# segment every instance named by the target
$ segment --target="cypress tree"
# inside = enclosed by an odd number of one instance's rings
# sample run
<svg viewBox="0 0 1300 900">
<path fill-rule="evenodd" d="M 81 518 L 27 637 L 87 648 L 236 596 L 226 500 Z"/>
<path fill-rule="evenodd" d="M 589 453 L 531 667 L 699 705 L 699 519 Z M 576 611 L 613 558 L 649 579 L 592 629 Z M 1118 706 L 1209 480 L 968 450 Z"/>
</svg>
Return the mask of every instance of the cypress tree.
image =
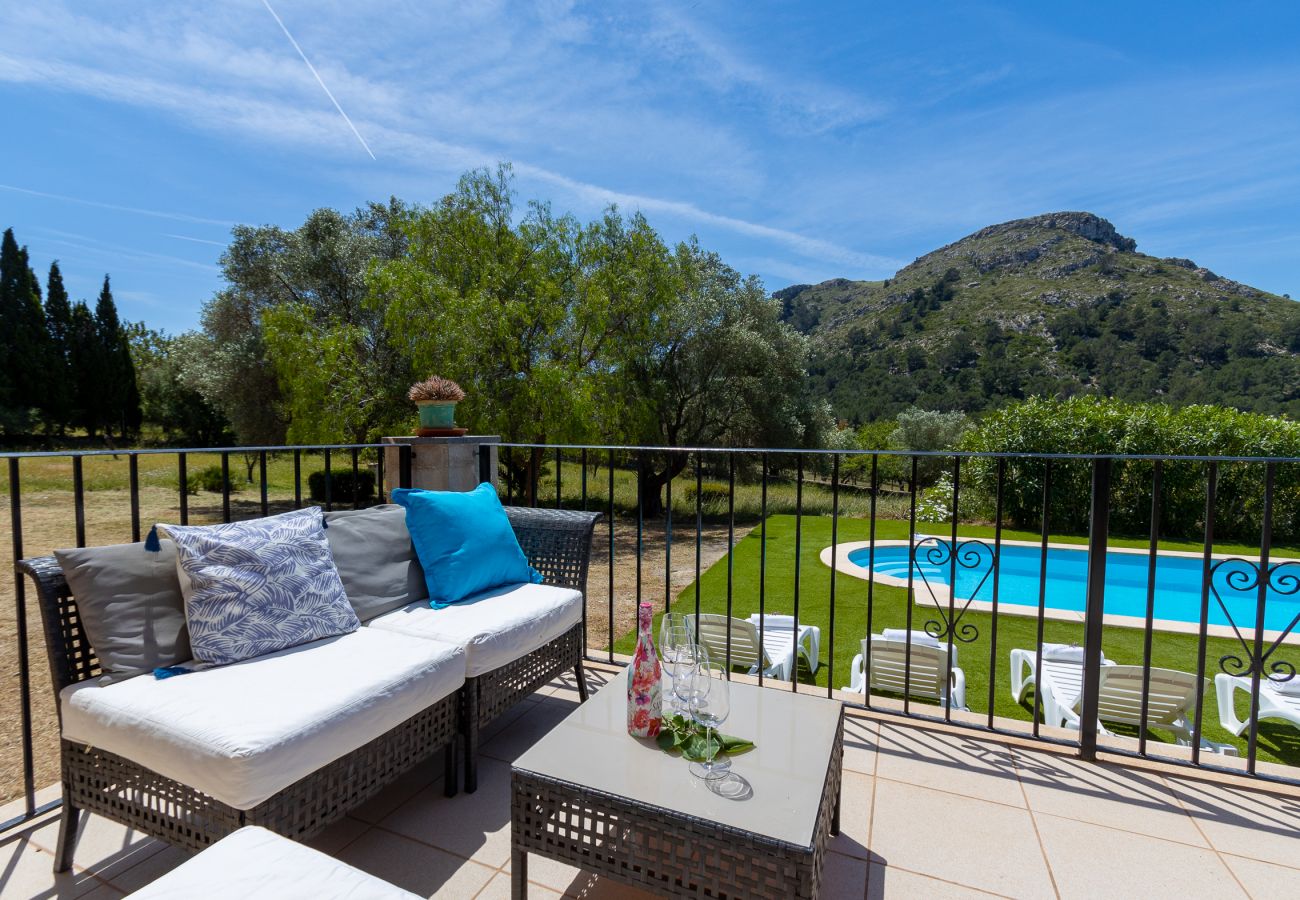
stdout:
<svg viewBox="0 0 1300 900">
<path fill-rule="evenodd" d="M 10 428 L 25 427 L 28 411 L 45 406 L 49 347 L 39 281 L 30 266 L 27 250 L 18 246 L 11 229 L 7 229 L 0 241 L 0 332 L 3 336 L 4 354 L 0 359 L 5 376 L 0 404 L 7 408 L 6 422 Z"/>
<path fill-rule="evenodd" d="M 0 241 L 0 334 L 5 335 L 5 340 L 0 340 L 0 406 L 8 410 L 14 406 L 13 357 L 17 347 L 9 337 L 16 317 L 14 312 L 18 290 L 19 249 L 11 228 L 5 230 Z M 5 415 L 6 422 L 10 416 Z"/>
<path fill-rule="evenodd" d="M 131 358 L 128 339 L 121 325 L 111 291 L 109 276 L 106 275 L 95 309 L 95 323 L 98 334 L 104 380 L 104 403 L 101 411 L 106 435 L 115 427 L 120 437 L 138 428 L 141 420 L 140 400 L 133 362 Z"/>
<path fill-rule="evenodd" d="M 72 307 L 56 260 L 50 266 L 47 284 L 45 306 L 45 318 L 49 341 L 49 377 L 47 385 L 46 426 L 55 430 L 62 435 L 71 422 L 74 402 L 74 386 L 70 362 L 70 345 L 72 326 Z"/>
<path fill-rule="evenodd" d="M 77 302 L 72 309 L 68 341 L 69 364 L 72 375 L 73 397 L 73 423 L 86 429 L 92 439 L 103 424 L 106 401 L 104 364 L 104 356 L 95 319 L 84 302 Z"/>
</svg>

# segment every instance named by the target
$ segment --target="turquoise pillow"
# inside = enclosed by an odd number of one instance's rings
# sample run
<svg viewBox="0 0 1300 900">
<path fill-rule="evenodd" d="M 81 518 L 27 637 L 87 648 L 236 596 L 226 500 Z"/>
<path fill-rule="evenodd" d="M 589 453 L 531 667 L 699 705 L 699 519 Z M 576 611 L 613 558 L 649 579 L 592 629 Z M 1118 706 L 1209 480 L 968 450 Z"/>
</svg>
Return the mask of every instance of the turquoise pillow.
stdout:
<svg viewBox="0 0 1300 900">
<path fill-rule="evenodd" d="M 492 588 L 511 584 L 543 582 L 542 576 L 529 565 L 493 486 L 485 482 L 470 492 L 394 489 L 390 499 L 406 509 L 406 523 L 420 563 L 424 571 L 432 608 L 441 608 Z"/>
</svg>

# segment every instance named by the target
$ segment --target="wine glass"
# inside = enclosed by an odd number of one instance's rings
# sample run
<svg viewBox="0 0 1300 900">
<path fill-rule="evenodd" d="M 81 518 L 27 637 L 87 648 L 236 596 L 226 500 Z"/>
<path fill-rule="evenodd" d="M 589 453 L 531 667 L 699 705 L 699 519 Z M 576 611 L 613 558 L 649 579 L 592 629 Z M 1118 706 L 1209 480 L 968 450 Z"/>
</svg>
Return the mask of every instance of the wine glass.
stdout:
<svg viewBox="0 0 1300 900">
<path fill-rule="evenodd" d="M 658 647 L 663 672 L 666 677 L 669 696 L 675 701 L 675 693 L 673 686 L 682 656 L 692 656 L 692 644 L 685 617 L 677 613 L 667 613 L 662 617 L 660 638 Z M 678 707 L 677 711 L 685 715 L 685 710 Z"/>
<path fill-rule="evenodd" d="M 663 670 L 667 678 L 667 686 L 669 701 L 675 713 L 685 718 L 689 717 L 689 708 L 684 698 L 686 686 L 684 682 L 693 670 L 698 660 L 699 647 L 691 642 L 685 632 L 678 630 L 671 633 L 668 649 L 664 654 Z M 683 691 L 679 695 L 679 687 Z"/>
<path fill-rule="evenodd" d="M 706 729 L 706 747 L 713 745 L 714 731 L 729 717 L 730 709 L 729 682 L 726 670 L 719 664 L 711 664 L 706 660 L 696 666 L 690 678 L 691 686 L 688 701 L 692 718 Z M 707 780 L 722 778 L 730 769 L 730 762 L 721 751 L 720 739 L 706 760 L 692 763 L 690 767 L 692 774 Z"/>
</svg>

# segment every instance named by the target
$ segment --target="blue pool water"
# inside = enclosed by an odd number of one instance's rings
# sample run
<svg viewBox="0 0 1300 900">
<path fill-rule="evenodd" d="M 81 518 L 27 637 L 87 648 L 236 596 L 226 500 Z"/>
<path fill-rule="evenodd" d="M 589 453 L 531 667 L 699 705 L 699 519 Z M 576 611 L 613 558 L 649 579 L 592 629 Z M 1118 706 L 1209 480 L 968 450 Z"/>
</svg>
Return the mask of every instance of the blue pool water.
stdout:
<svg viewBox="0 0 1300 900">
<path fill-rule="evenodd" d="M 1154 618 L 1199 624 L 1201 603 L 1203 559 L 1160 554 L 1157 558 Z M 1111 552 L 1107 554 L 1104 613 L 1142 618 L 1146 615 L 1148 555 Z M 1088 554 L 1086 550 L 1048 548 L 1045 601 L 1047 608 L 1082 612 L 1085 607 L 1085 582 Z M 1003 544 L 998 602 L 1037 606 L 1040 591 L 1040 547 Z M 1217 570 L 1213 583 L 1237 627 L 1252 631 L 1255 626 L 1257 589 L 1241 590 L 1232 585 L 1254 580 L 1254 567 L 1241 562 L 1227 562 Z M 1300 595 L 1277 592 L 1293 586 L 1282 579 L 1289 573 L 1300 576 L 1300 564 L 1292 564 L 1276 572 L 1266 601 L 1264 627 L 1271 630 L 1285 630 L 1300 611 Z M 991 548 L 981 550 L 978 545 L 958 540 L 959 555 L 968 549 L 979 556 L 976 567 L 957 569 L 957 597 L 991 602 L 993 594 L 993 578 L 984 576 L 990 571 Z M 921 575 L 934 585 L 947 585 L 950 574 L 946 541 L 942 543 L 939 566 L 925 559 L 934 543 L 920 544 L 914 576 L 917 600 L 930 603 Z M 875 551 L 875 572 L 906 580 L 909 548 L 905 546 L 878 546 Z M 1210 593 L 1209 623 L 1228 626 L 1229 616 Z M 866 570 L 869 562 L 868 547 L 849 552 L 849 560 Z"/>
</svg>

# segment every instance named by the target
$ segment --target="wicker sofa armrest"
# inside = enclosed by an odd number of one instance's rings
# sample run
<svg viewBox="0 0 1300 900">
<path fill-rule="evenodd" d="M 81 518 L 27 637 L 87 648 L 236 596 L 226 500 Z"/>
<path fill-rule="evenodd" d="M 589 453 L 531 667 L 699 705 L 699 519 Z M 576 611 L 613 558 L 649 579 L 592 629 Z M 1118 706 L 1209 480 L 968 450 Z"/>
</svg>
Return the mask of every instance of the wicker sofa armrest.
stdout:
<svg viewBox="0 0 1300 900">
<path fill-rule="evenodd" d="M 543 576 L 545 583 L 576 589 L 585 595 L 594 527 L 601 514 L 595 512 L 517 507 L 506 507 L 506 511 L 517 538 L 530 564 Z"/>
<path fill-rule="evenodd" d="M 61 568 L 53 555 L 19 560 L 16 565 L 17 570 L 30 576 L 36 588 L 53 688 L 56 699 L 63 688 L 100 674 L 99 662 L 81 626 L 74 601 Z"/>
</svg>

